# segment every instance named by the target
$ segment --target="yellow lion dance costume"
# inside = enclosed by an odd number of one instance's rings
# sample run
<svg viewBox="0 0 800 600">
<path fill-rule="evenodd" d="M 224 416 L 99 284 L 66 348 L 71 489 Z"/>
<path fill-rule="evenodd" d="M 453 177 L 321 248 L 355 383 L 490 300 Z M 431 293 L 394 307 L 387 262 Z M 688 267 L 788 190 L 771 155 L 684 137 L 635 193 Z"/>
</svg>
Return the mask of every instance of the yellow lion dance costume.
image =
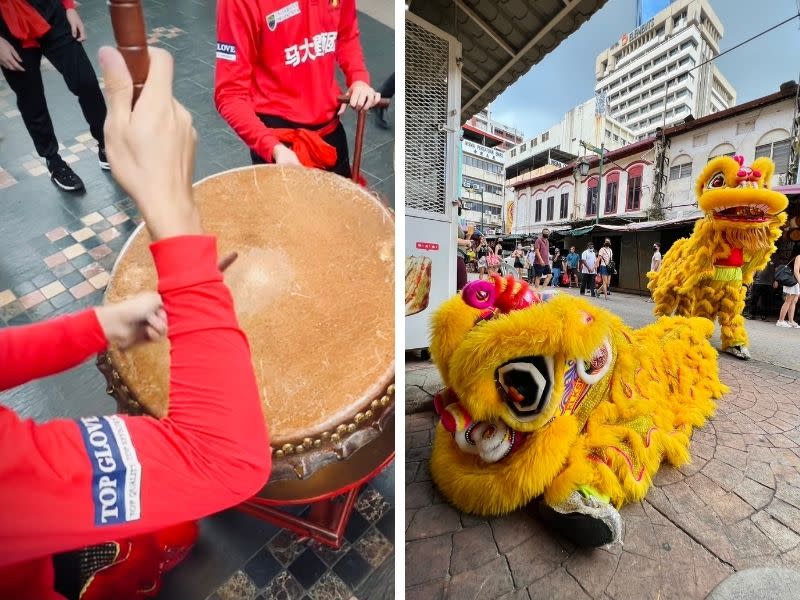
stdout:
<svg viewBox="0 0 800 600">
<path fill-rule="evenodd" d="M 689 462 L 688 447 L 692 428 L 702 426 L 715 409 L 714 400 L 726 390 L 718 379 L 717 354 L 708 341 L 714 326 L 706 319 L 667 317 L 637 331 L 627 327 L 618 317 L 579 298 L 559 294 L 544 302 L 526 283 L 494 275 L 494 281 L 474 281 L 440 307 L 434 317 L 430 350 L 447 388 L 434 399 L 439 419 L 430 464 L 433 480 L 446 498 L 461 511 L 482 515 L 498 515 L 514 511 L 542 495 L 541 513 L 566 535 L 581 545 L 598 546 L 620 540 L 623 525 L 615 507 L 644 498 L 663 459 L 676 466 Z"/>
<path fill-rule="evenodd" d="M 722 349 L 738 358 L 749 359 L 748 338 L 742 314 L 745 303 L 746 285 L 752 283 L 754 274 L 765 267 L 775 249 L 775 241 L 781 236 L 781 228 L 786 218 L 784 211 L 788 203 L 787 197 L 769 188 L 775 164 L 768 158 L 757 158 L 749 168 L 743 166 L 743 158 L 723 156 L 710 161 L 698 178 L 695 189 L 699 207 L 706 215 L 696 222 L 692 237 L 679 239 L 666 254 L 658 272 L 648 272 L 648 287 L 652 292 L 656 315 L 674 315 L 703 317 L 713 321 L 718 318 L 721 328 Z"/>
</svg>

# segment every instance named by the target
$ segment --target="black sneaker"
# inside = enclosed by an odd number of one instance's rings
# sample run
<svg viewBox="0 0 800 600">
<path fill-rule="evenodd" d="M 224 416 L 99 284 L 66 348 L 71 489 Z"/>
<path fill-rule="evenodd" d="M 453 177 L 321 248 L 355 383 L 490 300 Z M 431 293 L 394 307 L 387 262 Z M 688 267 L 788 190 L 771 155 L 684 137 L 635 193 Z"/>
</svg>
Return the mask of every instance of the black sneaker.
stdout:
<svg viewBox="0 0 800 600">
<path fill-rule="evenodd" d="M 66 191 L 80 191 L 85 189 L 82 181 L 77 175 L 59 155 L 54 158 L 47 160 L 47 167 L 51 174 L 51 179 L 57 186 Z"/>
<path fill-rule="evenodd" d="M 111 170 L 110 164 L 108 161 L 106 153 L 104 147 L 98 147 L 98 157 L 100 168 L 103 170 Z"/>
</svg>

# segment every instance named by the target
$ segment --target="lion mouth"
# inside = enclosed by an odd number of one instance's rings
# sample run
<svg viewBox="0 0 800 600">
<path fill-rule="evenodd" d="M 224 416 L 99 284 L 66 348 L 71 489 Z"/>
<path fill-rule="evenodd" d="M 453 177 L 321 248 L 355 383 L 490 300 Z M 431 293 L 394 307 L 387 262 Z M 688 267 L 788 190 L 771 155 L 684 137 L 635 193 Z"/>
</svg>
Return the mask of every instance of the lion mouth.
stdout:
<svg viewBox="0 0 800 600">
<path fill-rule="evenodd" d="M 552 356 L 528 356 L 513 359 L 498 367 L 495 375 L 499 391 L 506 405 L 520 422 L 526 422 L 531 421 L 538 417 L 551 400 L 554 376 L 554 362 Z"/>
<path fill-rule="evenodd" d="M 742 205 L 716 209 L 714 211 L 714 218 L 720 220 L 754 222 L 758 223 L 767 221 L 768 217 L 768 207 L 765 205 Z"/>
</svg>

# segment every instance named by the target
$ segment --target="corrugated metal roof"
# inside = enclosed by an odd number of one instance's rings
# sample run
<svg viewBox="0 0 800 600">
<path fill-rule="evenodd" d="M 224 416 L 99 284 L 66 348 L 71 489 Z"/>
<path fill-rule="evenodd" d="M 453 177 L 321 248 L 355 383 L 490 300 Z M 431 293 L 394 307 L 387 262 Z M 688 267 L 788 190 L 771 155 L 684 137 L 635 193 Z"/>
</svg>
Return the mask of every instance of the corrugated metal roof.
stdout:
<svg viewBox="0 0 800 600">
<path fill-rule="evenodd" d="M 468 119 L 486 106 L 568 37 L 605 4 L 607 0 L 411 0 L 410 11 L 457 39 L 462 43 L 462 122 Z"/>
</svg>

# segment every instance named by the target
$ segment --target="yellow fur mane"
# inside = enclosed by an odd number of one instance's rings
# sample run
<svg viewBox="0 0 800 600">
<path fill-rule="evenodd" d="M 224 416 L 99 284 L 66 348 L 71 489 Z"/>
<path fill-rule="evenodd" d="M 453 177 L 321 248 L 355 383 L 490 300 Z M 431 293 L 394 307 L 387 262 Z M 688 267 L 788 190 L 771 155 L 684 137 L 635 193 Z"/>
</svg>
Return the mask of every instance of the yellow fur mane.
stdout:
<svg viewBox="0 0 800 600">
<path fill-rule="evenodd" d="M 457 295 L 441 307 L 434 318 L 431 352 L 448 388 L 457 395 L 461 405 L 475 421 L 502 423 L 528 436 L 519 448 L 500 461 L 486 464 L 479 456 L 464 453 L 441 424 L 437 429 L 430 467 L 435 483 L 454 505 L 468 513 L 503 514 L 521 507 L 540 495 L 554 505 L 582 486 L 591 486 L 617 505 L 643 498 L 662 459 L 679 466 L 689 460 L 688 445 L 692 427 L 701 426 L 714 410 L 714 400 L 725 391 L 718 379 L 716 353 L 707 341 L 713 327 L 707 320 L 668 317 L 640 330 L 629 329 L 618 317 L 579 298 L 561 295 L 547 302 L 476 324 L 477 310 L 469 307 Z M 552 356 L 554 366 L 552 399 L 533 421 L 520 422 L 504 402 L 495 379 L 498 368 L 512 359 L 531 356 Z M 569 410 L 564 410 L 567 372 L 577 360 L 588 361 L 607 340 L 612 350 L 610 370 Z"/>
<path fill-rule="evenodd" d="M 745 285 L 752 283 L 754 274 L 765 267 L 775 249 L 775 243 L 781 234 L 781 228 L 786 218 L 784 211 L 788 202 L 785 196 L 771 189 L 770 181 L 774 172 L 774 163 L 768 158 L 757 158 L 747 170 L 731 157 L 723 156 L 711 160 L 698 177 L 695 187 L 698 205 L 706 215 L 696 222 L 692 236 L 678 240 L 664 256 L 659 272 L 648 272 L 648 287 L 653 295 L 655 315 L 701 316 L 713 321 L 718 318 L 721 324 L 723 348 L 738 345 L 747 345 L 748 339 L 741 313 L 744 305 Z M 740 273 L 729 271 L 723 277 L 718 266 L 730 256 L 734 248 L 743 250 L 743 262 Z M 724 211 L 739 207 L 762 212 L 761 219 L 725 218 Z"/>
</svg>

